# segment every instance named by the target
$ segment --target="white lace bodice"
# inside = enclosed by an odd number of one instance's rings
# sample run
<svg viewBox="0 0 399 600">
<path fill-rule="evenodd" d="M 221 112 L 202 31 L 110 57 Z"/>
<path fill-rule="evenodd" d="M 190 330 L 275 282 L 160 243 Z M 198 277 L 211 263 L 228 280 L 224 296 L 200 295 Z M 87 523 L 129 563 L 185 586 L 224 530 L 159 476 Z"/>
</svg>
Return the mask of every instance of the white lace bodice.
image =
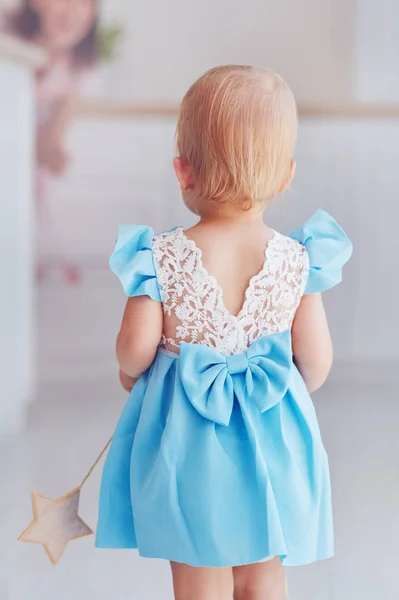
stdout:
<svg viewBox="0 0 399 600">
<path fill-rule="evenodd" d="M 208 274 L 202 263 L 202 253 L 193 241 L 187 238 L 182 227 L 169 232 L 154 237 L 152 248 L 157 276 L 161 291 L 164 313 L 164 327 L 163 346 L 172 349 L 179 348 L 180 342 L 203 344 L 214 348 L 226 355 L 243 353 L 255 340 L 268 335 L 284 331 L 290 328 L 306 284 L 309 267 L 308 255 L 304 246 L 295 240 L 275 232 L 265 251 L 265 261 L 262 270 L 252 278 L 246 291 L 244 304 L 237 316 L 230 314 L 223 303 L 223 292 L 214 277 Z"/>
</svg>

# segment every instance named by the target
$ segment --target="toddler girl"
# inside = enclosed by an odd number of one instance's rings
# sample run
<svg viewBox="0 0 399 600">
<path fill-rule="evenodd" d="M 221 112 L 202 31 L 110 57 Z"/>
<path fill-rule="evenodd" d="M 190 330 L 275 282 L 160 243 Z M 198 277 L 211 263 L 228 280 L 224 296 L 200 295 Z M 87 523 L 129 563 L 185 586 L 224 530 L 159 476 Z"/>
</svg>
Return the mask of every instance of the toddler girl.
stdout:
<svg viewBox="0 0 399 600">
<path fill-rule="evenodd" d="M 133 389 L 116 430 L 103 475 L 96 546 L 104 548 L 138 548 L 141 556 L 171 560 L 176 600 L 250 600 L 283 600 L 286 596 L 283 565 L 302 565 L 333 556 L 333 537 L 328 463 L 310 394 L 324 383 L 331 367 L 332 353 L 330 335 L 320 293 L 340 282 L 342 265 L 351 257 L 351 243 L 335 220 L 320 210 L 288 238 L 264 225 L 263 214 L 267 204 L 291 184 L 295 170 L 293 155 L 297 131 L 297 113 L 294 98 L 285 81 L 268 69 L 230 65 L 211 70 L 193 85 L 182 102 L 177 130 L 178 157 L 174 166 L 187 207 L 199 216 L 198 224 L 186 231 L 179 227 L 156 236 L 148 226 L 122 226 L 111 264 L 129 297 L 116 347 L 123 385 Z"/>
</svg>

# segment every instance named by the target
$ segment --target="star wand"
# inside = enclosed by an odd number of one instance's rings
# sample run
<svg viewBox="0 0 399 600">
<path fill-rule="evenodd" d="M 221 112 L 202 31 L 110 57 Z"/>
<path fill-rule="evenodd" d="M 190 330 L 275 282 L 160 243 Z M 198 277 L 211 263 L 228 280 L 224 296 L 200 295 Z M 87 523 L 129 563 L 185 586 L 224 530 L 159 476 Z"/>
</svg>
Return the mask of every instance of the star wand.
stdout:
<svg viewBox="0 0 399 600">
<path fill-rule="evenodd" d="M 43 546 L 53 565 L 58 563 L 69 542 L 86 536 L 93 535 L 93 531 L 79 516 L 79 504 L 81 489 L 91 475 L 112 442 L 112 437 L 107 443 L 79 486 L 58 499 L 52 499 L 36 492 L 32 492 L 33 520 L 24 532 L 19 536 L 18 541 L 39 544 Z"/>
</svg>

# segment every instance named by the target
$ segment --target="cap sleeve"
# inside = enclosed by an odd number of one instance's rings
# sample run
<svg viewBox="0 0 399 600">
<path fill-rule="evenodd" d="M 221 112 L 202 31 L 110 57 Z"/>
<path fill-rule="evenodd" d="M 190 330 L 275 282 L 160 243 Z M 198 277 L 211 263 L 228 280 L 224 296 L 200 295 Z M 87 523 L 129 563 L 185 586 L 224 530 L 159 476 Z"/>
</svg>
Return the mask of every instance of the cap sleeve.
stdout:
<svg viewBox="0 0 399 600">
<path fill-rule="evenodd" d="M 129 297 L 146 295 L 156 301 L 161 301 L 160 293 L 156 275 L 152 251 L 152 244 L 154 236 L 153 230 L 149 227 L 144 226 L 126 225 L 122 225 L 119 229 L 118 237 L 115 249 L 110 258 L 110 268 L 121 281 L 124 291 Z"/>
<path fill-rule="evenodd" d="M 309 259 L 309 274 L 304 294 L 310 294 L 324 291 L 333 287 L 342 281 L 342 268 L 352 255 L 352 243 L 338 223 L 326 211 L 318 210 L 305 224 L 293 232 L 290 237 L 298 241 L 304 245 L 307 251 Z"/>
</svg>

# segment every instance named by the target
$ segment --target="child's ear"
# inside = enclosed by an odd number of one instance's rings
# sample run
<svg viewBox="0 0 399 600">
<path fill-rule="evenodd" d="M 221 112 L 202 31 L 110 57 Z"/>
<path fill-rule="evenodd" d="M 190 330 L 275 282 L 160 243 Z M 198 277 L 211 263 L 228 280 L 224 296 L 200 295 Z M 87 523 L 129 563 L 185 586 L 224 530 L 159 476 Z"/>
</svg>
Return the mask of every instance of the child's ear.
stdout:
<svg viewBox="0 0 399 600">
<path fill-rule="evenodd" d="M 294 178 L 296 170 L 296 162 L 292 159 L 290 163 L 290 166 L 289 171 L 280 188 L 279 193 L 283 193 L 291 184 Z"/>
<path fill-rule="evenodd" d="M 174 166 L 175 172 L 181 188 L 183 191 L 191 188 L 194 184 L 194 175 L 191 167 L 184 158 L 179 157 L 174 158 Z"/>
</svg>

